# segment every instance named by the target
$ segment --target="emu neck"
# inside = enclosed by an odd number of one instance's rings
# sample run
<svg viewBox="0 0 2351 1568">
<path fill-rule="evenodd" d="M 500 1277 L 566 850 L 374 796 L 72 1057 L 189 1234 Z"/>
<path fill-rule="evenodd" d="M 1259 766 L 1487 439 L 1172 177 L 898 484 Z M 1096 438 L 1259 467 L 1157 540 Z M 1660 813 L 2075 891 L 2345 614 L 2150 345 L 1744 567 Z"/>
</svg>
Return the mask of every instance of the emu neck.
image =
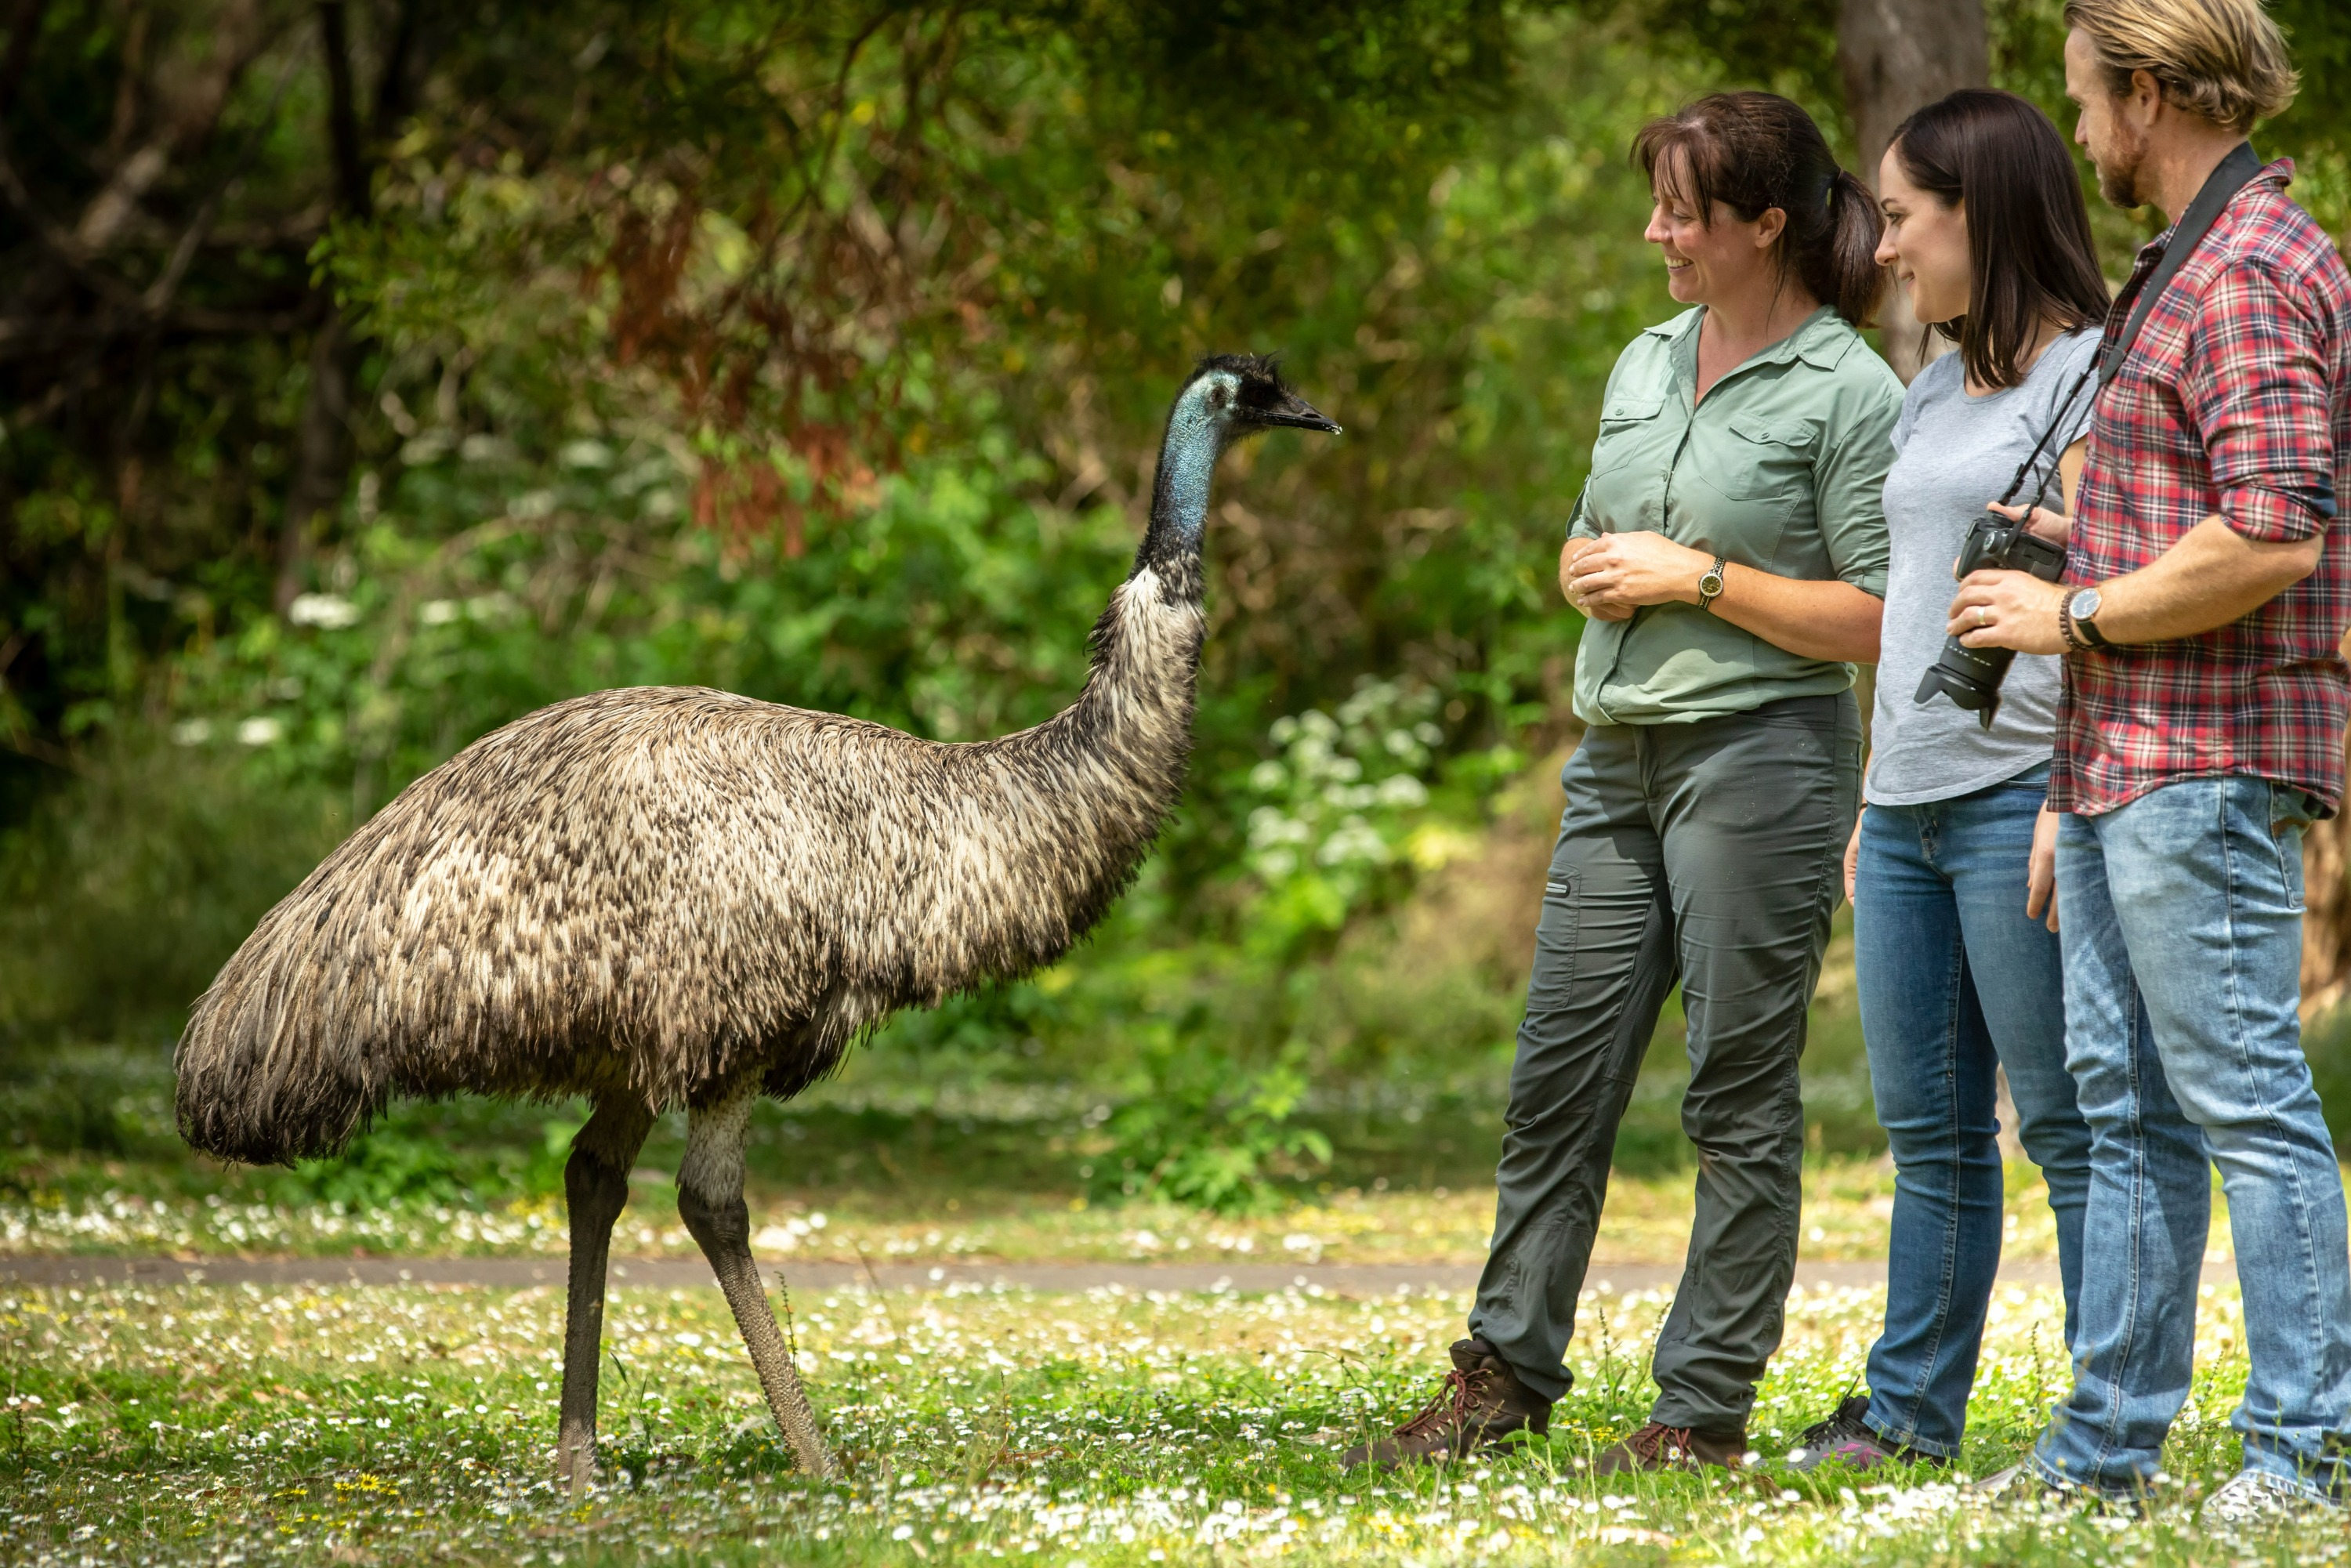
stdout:
<svg viewBox="0 0 2351 1568">
<path fill-rule="evenodd" d="M 1224 442 L 1196 397 L 1196 385 L 1178 401 L 1170 417 L 1159 457 L 1149 526 L 1134 563 L 1136 575 L 1149 570 L 1158 574 L 1166 587 L 1197 603 L 1201 593 L 1199 559 L 1214 473 Z"/>
<path fill-rule="evenodd" d="M 944 973 L 949 989 L 986 976 L 1017 974 L 1056 960 L 1096 922 L 1132 879 L 1181 794 L 1191 745 L 1196 674 L 1204 629 L 1200 551 L 1213 473 L 1222 443 L 1192 397 L 1180 398 L 1162 449 L 1149 527 L 1134 564 L 1093 629 L 1090 674 L 1079 701 L 1045 724 L 983 748 L 988 777 L 973 784 L 988 800 L 987 844 L 975 836 L 966 857 L 1006 868 L 1005 883 L 1023 890 L 994 909 L 963 918 L 961 959 Z"/>
</svg>

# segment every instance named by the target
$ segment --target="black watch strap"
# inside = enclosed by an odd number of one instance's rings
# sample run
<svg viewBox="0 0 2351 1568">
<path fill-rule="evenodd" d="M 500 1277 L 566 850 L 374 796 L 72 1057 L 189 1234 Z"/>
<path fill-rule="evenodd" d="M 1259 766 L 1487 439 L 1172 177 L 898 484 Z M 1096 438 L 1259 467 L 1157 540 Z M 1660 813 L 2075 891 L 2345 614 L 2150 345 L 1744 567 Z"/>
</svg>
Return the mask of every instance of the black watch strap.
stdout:
<svg viewBox="0 0 2351 1568">
<path fill-rule="evenodd" d="M 2063 602 L 2063 622 L 2073 629 L 2075 637 L 2084 647 L 2091 649 L 2102 649 L 2113 646 L 2112 641 L 2098 631 L 2094 619 L 2084 619 L 2074 616 L 2072 612 L 2073 601 L 2082 590 L 2074 590 L 2067 593 Z"/>
</svg>

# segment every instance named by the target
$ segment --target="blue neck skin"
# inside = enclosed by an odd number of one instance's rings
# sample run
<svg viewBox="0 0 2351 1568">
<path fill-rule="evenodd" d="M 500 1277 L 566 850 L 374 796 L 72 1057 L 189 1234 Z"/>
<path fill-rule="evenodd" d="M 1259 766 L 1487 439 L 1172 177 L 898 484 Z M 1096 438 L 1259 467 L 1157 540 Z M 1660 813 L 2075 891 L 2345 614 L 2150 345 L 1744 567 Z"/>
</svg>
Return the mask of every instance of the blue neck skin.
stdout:
<svg viewBox="0 0 2351 1568">
<path fill-rule="evenodd" d="M 1224 444 L 1217 423 L 1205 404 L 1210 379 L 1205 376 L 1192 384 L 1172 413 L 1162 452 L 1154 507 L 1153 534 L 1166 530 L 1174 542 L 1187 551 L 1198 550 L 1205 524 L 1213 475 Z"/>
</svg>

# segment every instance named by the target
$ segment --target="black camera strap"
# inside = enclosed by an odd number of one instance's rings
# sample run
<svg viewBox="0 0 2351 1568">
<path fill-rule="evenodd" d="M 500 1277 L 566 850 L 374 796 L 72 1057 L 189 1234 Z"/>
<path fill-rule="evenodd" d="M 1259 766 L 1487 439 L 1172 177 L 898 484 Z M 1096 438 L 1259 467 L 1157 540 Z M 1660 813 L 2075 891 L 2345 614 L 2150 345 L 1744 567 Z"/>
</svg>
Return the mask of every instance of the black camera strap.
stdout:
<svg viewBox="0 0 2351 1568">
<path fill-rule="evenodd" d="M 2159 262 L 2131 297 L 2132 308 L 2122 331 L 2104 340 L 2091 365 L 2085 368 L 2060 401 L 2053 419 L 2017 472 L 1998 504 L 2012 505 L 2043 459 L 2052 438 L 2070 424 L 2075 408 L 2094 376 L 2100 392 L 2116 377 L 2143 324 L 2170 283 L 2197 250 L 2231 200 L 2262 171 L 2262 163 L 2249 142 L 2241 142 L 2214 169 L 2174 229 Z M 2036 505 L 2054 476 L 2056 458 L 2031 488 L 2032 505 Z"/>
<path fill-rule="evenodd" d="M 2116 378 L 2143 324 L 2168 287 L 2195 252 L 2232 197 L 2259 173 L 2262 164 L 2249 142 L 2241 142 L 2212 172 L 2174 229 L 2160 262 L 2139 287 L 2123 332 L 2103 344 L 2097 363 L 2100 391 Z"/>
</svg>

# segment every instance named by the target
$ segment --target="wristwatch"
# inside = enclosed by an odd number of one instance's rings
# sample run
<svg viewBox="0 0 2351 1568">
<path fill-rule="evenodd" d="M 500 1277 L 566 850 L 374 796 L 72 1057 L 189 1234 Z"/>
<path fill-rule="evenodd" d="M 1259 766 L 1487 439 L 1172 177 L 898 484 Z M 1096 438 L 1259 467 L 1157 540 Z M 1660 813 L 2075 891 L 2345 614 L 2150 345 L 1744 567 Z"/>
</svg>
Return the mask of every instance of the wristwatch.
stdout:
<svg viewBox="0 0 2351 1568">
<path fill-rule="evenodd" d="M 1719 556 L 1698 581 L 1698 607 L 1703 612 L 1710 613 L 1713 601 L 1724 591 L 1727 559 Z"/>
<path fill-rule="evenodd" d="M 2082 649 L 2112 647 L 2110 640 L 2102 634 L 2095 625 L 2095 619 L 2101 607 L 2101 591 L 2095 586 L 2077 590 L 2063 601 L 2061 606 L 2061 631 L 2069 643 Z"/>
</svg>

